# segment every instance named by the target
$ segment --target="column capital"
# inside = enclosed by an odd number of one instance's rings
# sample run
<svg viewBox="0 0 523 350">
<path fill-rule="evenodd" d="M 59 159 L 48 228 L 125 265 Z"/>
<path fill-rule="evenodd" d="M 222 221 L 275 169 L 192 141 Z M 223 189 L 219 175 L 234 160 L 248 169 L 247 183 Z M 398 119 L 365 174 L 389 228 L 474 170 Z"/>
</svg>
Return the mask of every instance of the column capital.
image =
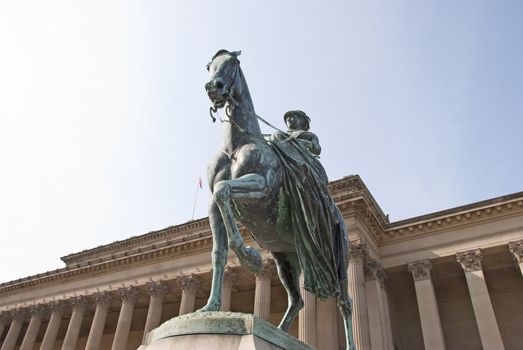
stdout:
<svg viewBox="0 0 523 350">
<path fill-rule="evenodd" d="M 413 262 L 407 264 L 407 268 L 409 272 L 411 272 L 415 281 L 425 280 L 431 278 L 431 271 L 433 267 L 431 262 L 430 259 L 423 259 L 425 260 L 421 260 Z"/>
<path fill-rule="evenodd" d="M 47 304 L 47 307 L 50 312 L 64 312 L 67 308 L 67 303 L 63 300 L 54 300 L 56 301 L 52 301 Z"/>
<path fill-rule="evenodd" d="M 36 316 L 43 317 L 47 315 L 48 311 L 43 304 L 36 304 L 35 305 L 31 305 L 28 309 L 29 314 L 32 316 Z"/>
<path fill-rule="evenodd" d="M 164 296 L 169 290 L 169 286 L 163 281 L 162 280 L 158 281 L 148 282 L 146 285 L 147 290 L 150 296 Z"/>
<path fill-rule="evenodd" d="M 380 262 L 375 259 L 368 257 L 367 257 L 364 262 L 364 272 L 365 280 L 374 280 L 379 278 L 379 276 L 380 272 L 383 268 Z"/>
<path fill-rule="evenodd" d="M 15 309 L 9 310 L 9 316 L 12 321 L 17 320 L 22 322 L 23 321 L 24 321 L 28 314 L 28 310 L 27 309 L 19 308 L 20 309 Z"/>
<path fill-rule="evenodd" d="M 134 303 L 136 300 L 138 296 L 138 291 L 135 287 L 129 286 L 131 287 L 125 287 L 118 289 L 118 294 L 121 298 L 123 302 Z"/>
<path fill-rule="evenodd" d="M 11 318 L 10 314 L 8 313 L 10 312 L 4 311 L 2 312 L 0 312 L 0 322 L 10 322 Z"/>
<path fill-rule="evenodd" d="M 518 263 L 523 262 L 523 239 L 519 241 L 509 242 L 509 250 L 513 255 L 513 257 Z"/>
<path fill-rule="evenodd" d="M 68 300 L 69 304 L 73 310 L 78 310 L 85 311 L 87 308 L 89 304 L 89 302 L 86 297 L 82 296 L 75 296 L 77 297 L 73 297 Z"/>
<path fill-rule="evenodd" d="M 386 288 L 387 283 L 387 279 L 386 272 L 381 263 L 374 259 L 367 257 L 364 261 L 364 275 L 365 281 L 376 280 L 380 283 L 381 287 Z"/>
<path fill-rule="evenodd" d="M 240 276 L 237 270 L 229 266 L 226 266 L 224 272 L 224 280 L 228 281 L 233 285 L 237 283 L 240 279 Z"/>
<path fill-rule="evenodd" d="M 177 277 L 176 276 L 176 280 L 182 290 L 193 291 L 195 291 L 203 285 L 202 280 L 197 276 L 193 274 L 189 275 L 181 275 Z"/>
<path fill-rule="evenodd" d="M 456 260 L 460 263 L 462 267 L 465 272 L 469 272 L 478 271 L 482 269 L 482 254 L 480 248 L 475 250 L 471 250 L 463 252 L 456 253 Z"/>
<path fill-rule="evenodd" d="M 270 258 L 266 258 L 263 262 L 262 267 L 256 274 L 255 272 L 255 276 L 259 278 L 270 278 L 275 275 L 277 269 L 276 266 L 274 259 Z"/>
<path fill-rule="evenodd" d="M 107 291 L 103 291 L 101 292 L 95 293 L 93 296 L 93 298 L 96 304 L 97 305 L 101 304 L 102 305 L 109 305 L 113 299 L 113 297 L 111 293 Z"/>
<path fill-rule="evenodd" d="M 363 261 L 368 254 L 369 250 L 367 244 L 360 239 L 357 240 L 352 242 L 350 242 L 349 249 L 349 260 L 354 259 L 359 261 Z"/>
</svg>

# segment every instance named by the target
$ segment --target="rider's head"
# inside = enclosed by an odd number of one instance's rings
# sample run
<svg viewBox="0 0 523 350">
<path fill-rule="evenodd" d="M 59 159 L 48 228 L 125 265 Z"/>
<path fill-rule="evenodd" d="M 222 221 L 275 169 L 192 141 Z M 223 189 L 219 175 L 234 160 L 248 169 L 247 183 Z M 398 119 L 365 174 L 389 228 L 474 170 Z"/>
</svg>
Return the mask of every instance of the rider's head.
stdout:
<svg viewBox="0 0 523 350">
<path fill-rule="evenodd" d="M 307 131 L 310 127 L 310 118 L 303 111 L 299 110 L 293 110 L 285 113 L 284 120 L 289 130 L 303 130 Z"/>
</svg>

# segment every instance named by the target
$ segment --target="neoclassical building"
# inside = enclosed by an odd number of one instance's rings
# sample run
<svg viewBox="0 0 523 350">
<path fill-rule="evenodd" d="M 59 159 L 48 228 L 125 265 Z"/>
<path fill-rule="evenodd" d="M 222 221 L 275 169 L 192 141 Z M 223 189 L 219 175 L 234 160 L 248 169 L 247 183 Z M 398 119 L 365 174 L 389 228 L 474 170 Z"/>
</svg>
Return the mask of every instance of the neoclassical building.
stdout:
<svg viewBox="0 0 523 350">
<path fill-rule="evenodd" d="M 471 349 L 523 349 L 523 192 L 508 195 L 397 222 L 390 223 L 359 176 L 349 176 L 330 183 L 330 190 L 345 219 L 351 245 L 351 255 L 348 269 L 354 312 L 353 327 L 357 348 L 362 350 Z M 204 218 L 61 257 L 66 267 L 0 284 L 0 350 L 23 349 L 136 349 L 142 342 L 144 334 L 169 318 L 194 311 L 205 304 L 210 288 L 211 272 L 210 253 L 212 241 L 208 220 Z M 229 257 L 223 293 L 223 310 L 252 313 L 275 324 L 281 319 L 287 303 L 286 295 L 275 273 L 274 263 L 267 252 L 261 251 L 265 258 L 264 268 L 256 275 L 241 267 L 232 253 Z M 290 334 L 321 350 L 344 349 L 343 329 L 334 300 L 318 300 L 304 292 L 305 306 L 291 328 Z M 255 245 L 247 231 L 242 230 L 248 244 Z"/>
</svg>

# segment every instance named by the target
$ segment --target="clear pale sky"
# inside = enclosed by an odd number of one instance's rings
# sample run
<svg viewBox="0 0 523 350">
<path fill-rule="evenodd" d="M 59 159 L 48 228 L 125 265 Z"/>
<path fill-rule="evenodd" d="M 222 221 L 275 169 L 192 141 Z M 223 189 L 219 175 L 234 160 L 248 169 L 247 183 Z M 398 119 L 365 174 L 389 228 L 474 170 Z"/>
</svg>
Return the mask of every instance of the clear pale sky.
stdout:
<svg viewBox="0 0 523 350">
<path fill-rule="evenodd" d="M 209 102 L 203 87 L 208 78 L 205 66 L 217 49 L 242 50 L 241 62 L 258 114 L 283 129 L 282 116 L 286 110 L 301 108 L 312 118 L 311 129 L 319 136 L 323 150 L 321 159 L 332 181 L 354 173 L 360 175 L 391 222 L 523 190 L 523 1 L 334 1 L 2 1 L 0 9 L 0 283 L 62 267 L 61 256 L 188 221 L 198 192 L 195 218 L 206 217 L 209 189 L 197 190 L 198 177 L 204 178 L 207 161 L 218 150 L 221 140 L 221 125 L 212 123 L 208 114 Z"/>
</svg>

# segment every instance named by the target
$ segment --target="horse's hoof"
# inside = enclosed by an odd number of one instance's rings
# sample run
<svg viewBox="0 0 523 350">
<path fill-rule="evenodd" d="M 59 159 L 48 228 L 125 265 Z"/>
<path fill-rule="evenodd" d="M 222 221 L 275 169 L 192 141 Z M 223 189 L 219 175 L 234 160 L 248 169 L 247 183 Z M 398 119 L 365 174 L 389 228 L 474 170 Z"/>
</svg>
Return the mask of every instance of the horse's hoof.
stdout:
<svg viewBox="0 0 523 350">
<path fill-rule="evenodd" d="M 220 305 L 216 303 L 207 303 L 205 306 L 197 310 L 196 312 L 208 312 L 219 311 L 220 307 Z"/>
<path fill-rule="evenodd" d="M 238 254 L 239 259 L 242 265 L 254 272 L 258 272 L 262 267 L 262 258 L 259 252 L 253 248 L 249 246 L 247 246 L 242 250 L 242 254 Z"/>
</svg>

